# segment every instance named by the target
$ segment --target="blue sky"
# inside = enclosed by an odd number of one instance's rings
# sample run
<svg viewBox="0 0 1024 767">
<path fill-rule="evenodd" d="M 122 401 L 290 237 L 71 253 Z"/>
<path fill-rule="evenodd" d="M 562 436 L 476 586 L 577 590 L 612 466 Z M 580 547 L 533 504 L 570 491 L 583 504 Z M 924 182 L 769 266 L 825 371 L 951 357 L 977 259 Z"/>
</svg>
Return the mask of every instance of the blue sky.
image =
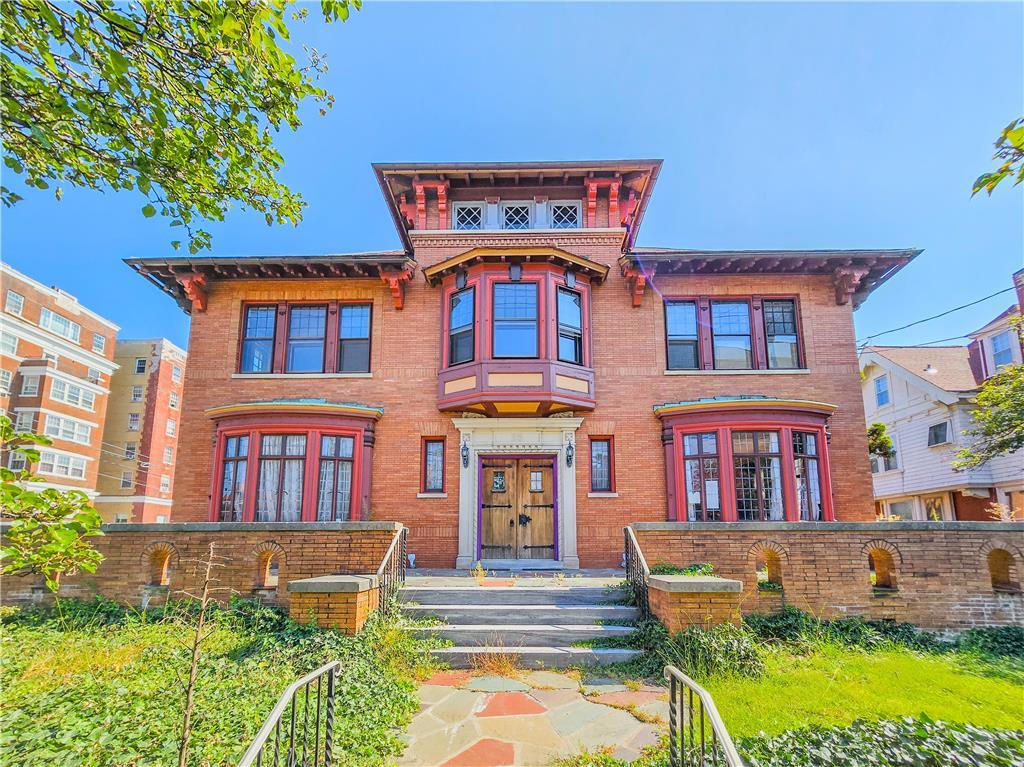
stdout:
<svg viewBox="0 0 1024 767">
<path fill-rule="evenodd" d="M 215 255 L 318 253 L 394 248 L 400 245 L 368 164 L 376 161 L 662 158 L 666 161 L 637 244 L 697 248 L 924 248 L 924 254 L 882 288 L 855 314 L 859 338 L 918 319 L 1010 286 L 1010 274 L 1024 265 L 1024 208 L 1021 188 L 1002 187 L 992 198 L 970 198 L 971 181 L 991 166 L 991 143 L 1005 123 L 1024 112 L 1024 15 L 1021 4 L 666 4 L 369 4 L 344 25 L 325 26 L 313 18 L 295 30 L 294 39 L 325 51 L 331 64 L 326 84 L 338 99 L 334 111 L 322 119 L 311 108 L 300 132 L 280 135 L 285 180 L 310 203 L 300 226 L 268 228 L 257 216 L 236 210 L 224 224 L 212 226 Z M 166 220 L 140 216 L 140 197 L 69 190 L 61 203 L 36 190 L 2 216 L 2 258 L 45 283 L 58 284 L 122 326 L 121 337 L 167 336 L 181 345 L 187 341 L 187 316 L 120 261 L 127 256 L 173 256 Z M 1010 304 L 1010 294 L 878 341 L 920 344 L 973 330 Z"/>
</svg>

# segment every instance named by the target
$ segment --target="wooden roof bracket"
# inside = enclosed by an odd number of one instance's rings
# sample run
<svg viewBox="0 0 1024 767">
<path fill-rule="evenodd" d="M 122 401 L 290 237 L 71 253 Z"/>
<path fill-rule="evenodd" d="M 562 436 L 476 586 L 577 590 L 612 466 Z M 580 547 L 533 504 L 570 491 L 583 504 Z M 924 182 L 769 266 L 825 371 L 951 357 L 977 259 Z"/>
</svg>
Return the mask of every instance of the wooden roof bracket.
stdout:
<svg viewBox="0 0 1024 767">
<path fill-rule="evenodd" d="M 871 271 L 867 267 L 843 266 L 837 268 L 833 274 L 833 282 L 835 289 L 835 299 L 837 305 L 844 305 L 850 302 L 865 276 Z"/>
<path fill-rule="evenodd" d="M 204 312 L 207 307 L 208 296 L 207 291 L 207 281 L 206 276 L 200 273 L 190 272 L 191 273 L 175 274 L 176 281 L 181 285 L 186 297 L 191 301 L 192 310 L 198 312 Z"/>
<path fill-rule="evenodd" d="M 643 297 L 650 275 L 639 266 L 636 261 L 630 259 L 622 261 L 621 268 L 622 275 L 626 278 L 628 291 L 631 297 L 633 308 L 641 307 Z"/>
<path fill-rule="evenodd" d="M 388 267 L 380 267 L 379 271 L 381 279 L 389 288 L 391 292 L 395 309 L 400 310 L 404 309 L 405 288 L 405 284 L 412 279 L 414 272 L 414 267 L 411 265 L 407 265 L 400 269 Z"/>
</svg>

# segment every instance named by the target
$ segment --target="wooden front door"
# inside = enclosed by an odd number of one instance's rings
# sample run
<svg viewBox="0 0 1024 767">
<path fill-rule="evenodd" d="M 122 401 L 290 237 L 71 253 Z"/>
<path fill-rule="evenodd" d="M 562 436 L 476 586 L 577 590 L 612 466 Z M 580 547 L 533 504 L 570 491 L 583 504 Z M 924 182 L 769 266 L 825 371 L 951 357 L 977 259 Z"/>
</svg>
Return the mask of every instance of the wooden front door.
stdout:
<svg viewBox="0 0 1024 767">
<path fill-rule="evenodd" d="M 554 559 L 555 525 L 554 513 L 553 460 L 544 456 L 532 458 L 482 458 L 481 527 L 481 559 Z"/>
</svg>

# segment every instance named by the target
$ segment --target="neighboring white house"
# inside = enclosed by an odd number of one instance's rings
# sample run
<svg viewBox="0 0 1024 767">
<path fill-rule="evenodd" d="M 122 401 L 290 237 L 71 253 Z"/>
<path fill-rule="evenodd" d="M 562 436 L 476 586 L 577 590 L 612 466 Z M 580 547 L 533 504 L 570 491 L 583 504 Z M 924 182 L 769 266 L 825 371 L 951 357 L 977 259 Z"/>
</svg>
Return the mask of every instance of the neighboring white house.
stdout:
<svg viewBox="0 0 1024 767">
<path fill-rule="evenodd" d="M 1020 310 L 1015 304 L 981 329 L 969 335 L 971 344 L 962 346 L 901 347 L 871 346 L 861 351 L 860 362 L 866 421 L 884 423 L 895 444 L 895 456 L 890 460 L 871 459 L 874 494 L 879 513 L 914 520 L 937 519 L 991 521 L 987 508 L 997 501 L 1020 513 L 1024 513 L 1024 451 L 1000 457 L 973 471 L 955 471 L 951 464 L 958 450 L 972 442 L 963 432 L 971 426 L 971 402 L 984 380 L 1006 365 L 1022 363 L 1022 345 L 1010 322 Z M 1024 269 L 1013 276 L 1019 295 L 1024 293 Z"/>
</svg>

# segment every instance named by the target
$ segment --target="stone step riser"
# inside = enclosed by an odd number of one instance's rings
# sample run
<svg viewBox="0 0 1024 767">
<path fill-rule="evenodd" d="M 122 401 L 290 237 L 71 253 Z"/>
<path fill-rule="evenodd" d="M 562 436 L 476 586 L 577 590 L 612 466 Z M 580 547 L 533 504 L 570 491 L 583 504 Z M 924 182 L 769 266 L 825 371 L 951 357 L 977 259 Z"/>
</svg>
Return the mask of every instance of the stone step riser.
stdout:
<svg viewBox="0 0 1024 767">
<path fill-rule="evenodd" d="M 513 606 L 538 605 L 573 606 L 606 606 L 612 601 L 609 593 L 604 588 L 511 588 L 445 588 L 405 587 L 399 593 L 399 601 L 425 605 L 476 605 Z"/>
<path fill-rule="evenodd" d="M 596 621 L 622 623 L 639 620 L 639 612 L 636 608 L 586 605 L 581 606 L 525 605 L 516 606 L 466 605 L 405 605 L 404 610 L 409 616 L 420 618 L 432 617 L 450 624 L 551 624 L 594 625 Z"/>
<path fill-rule="evenodd" d="M 640 653 L 634 650 L 616 649 L 600 649 L 552 647 L 495 648 L 460 646 L 435 650 L 431 653 L 439 660 L 456 669 L 474 668 L 474 661 L 484 655 L 496 653 L 514 655 L 518 667 L 524 669 L 549 668 L 561 668 L 580 665 L 602 665 L 625 662 L 635 657 Z"/>
<path fill-rule="evenodd" d="M 574 643 L 601 638 L 625 637 L 634 630 L 629 627 L 605 626 L 521 626 L 504 626 L 497 624 L 484 626 L 444 626 L 416 630 L 417 635 L 428 637 L 436 637 L 448 640 L 457 646 L 501 647 L 514 648 L 541 647 L 571 647 Z"/>
</svg>

